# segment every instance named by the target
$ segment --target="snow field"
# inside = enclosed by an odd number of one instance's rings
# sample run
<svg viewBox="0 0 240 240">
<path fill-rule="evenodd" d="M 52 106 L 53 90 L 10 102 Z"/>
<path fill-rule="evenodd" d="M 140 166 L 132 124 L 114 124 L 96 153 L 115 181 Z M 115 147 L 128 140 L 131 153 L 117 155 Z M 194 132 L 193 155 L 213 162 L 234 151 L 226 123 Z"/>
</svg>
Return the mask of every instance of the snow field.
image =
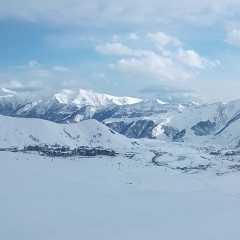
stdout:
<svg viewBox="0 0 240 240">
<path fill-rule="evenodd" d="M 166 172 L 163 167 L 158 167 L 149 163 L 149 159 L 153 154 L 148 152 L 144 155 L 144 150 L 140 150 L 131 160 L 121 154 L 117 157 L 73 158 L 47 158 L 34 154 L 0 152 L 0 239 L 9 240 L 26 240 L 30 239 L 63 240 L 68 239 L 77 240 L 82 239 L 113 240 L 132 240 L 177 239 L 182 240 L 223 239 L 234 240 L 239 238 L 240 230 L 238 226 L 240 211 L 240 175 L 236 173 L 231 173 L 219 177 L 207 171 L 197 174 L 185 174 L 168 168 Z"/>
</svg>

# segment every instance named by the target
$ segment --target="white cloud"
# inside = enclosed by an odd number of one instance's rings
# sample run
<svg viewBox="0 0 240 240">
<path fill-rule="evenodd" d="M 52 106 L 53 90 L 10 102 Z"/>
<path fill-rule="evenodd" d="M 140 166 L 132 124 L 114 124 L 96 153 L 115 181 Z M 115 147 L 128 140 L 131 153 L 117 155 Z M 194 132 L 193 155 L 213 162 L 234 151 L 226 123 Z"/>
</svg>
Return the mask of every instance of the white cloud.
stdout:
<svg viewBox="0 0 240 240">
<path fill-rule="evenodd" d="M 22 65 L 15 66 L 11 67 L 14 69 L 27 70 L 25 71 L 30 70 L 39 69 L 41 68 L 41 64 L 36 60 L 29 60 L 26 64 Z"/>
<path fill-rule="evenodd" d="M 18 80 L 15 79 L 8 81 L 8 83 L 0 82 L 0 86 L 3 87 L 13 89 L 19 89 L 19 90 L 31 88 L 32 89 L 46 89 L 47 87 L 46 83 L 42 83 L 44 82 L 38 80 L 34 81 L 35 80 L 27 81 L 25 80 L 27 79 L 22 80 Z"/>
<path fill-rule="evenodd" d="M 26 65 L 11 67 L 16 70 L 18 75 L 23 75 L 27 77 L 28 78 L 38 79 L 43 78 L 48 78 L 53 76 L 52 72 L 46 69 L 36 60 L 30 60 Z"/>
<path fill-rule="evenodd" d="M 44 82 L 40 80 L 32 80 L 30 81 L 25 83 L 24 87 L 34 89 L 49 89 L 49 86 Z"/>
<path fill-rule="evenodd" d="M 58 47 L 69 49 L 67 48 L 75 48 L 80 46 L 85 42 L 89 43 L 97 41 L 97 37 L 93 35 L 84 35 L 77 32 L 69 32 L 71 33 L 57 34 L 51 34 L 46 36 L 45 39 L 46 42 Z"/>
<path fill-rule="evenodd" d="M 240 29 L 234 29 L 228 33 L 227 36 L 226 41 L 229 43 L 238 47 L 240 47 Z"/>
<path fill-rule="evenodd" d="M 103 55 L 117 55 L 121 56 L 125 55 L 132 56 L 146 56 L 154 54 L 152 51 L 146 50 L 136 49 L 132 49 L 126 46 L 121 43 L 107 43 L 102 45 L 96 46 L 95 50 L 99 53 Z"/>
<path fill-rule="evenodd" d="M 112 37 L 112 41 L 115 42 L 119 42 L 120 41 L 120 37 L 116 35 L 113 35 Z"/>
<path fill-rule="evenodd" d="M 9 86 L 10 87 L 15 88 L 19 88 L 23 87 L 22 83 L 18 82 L 20 81 L 15 80 L 11 80 Z"/>
<path fill-rule="evenodd" d="M 91 82 L 90 84 L 89 80 L 82 78 L 84 77 L 78 76 L 73 76 L 67 80 L 63 80 L 60 85 L 65 88 L 79 88 L 88 89 L 92 87 Z"/>
<path fill-rule="evenodd" d="M 75 80 L 65 80 L 67 81 L 63 81 L 61 84 L 62 86 L 67 87 L 75 87 L 79 86 L 79 81 Z"/>
<path fill-rule="evenodd" d="M 132 40 L 138 40 L 138 36 L 134 33 L 130 33 L 132 34 L 129 34 L 128 38 Z"/>
<path fill-rule="evenodd" d="M 142 75 L 156 78 L 162 80 L 168 80 L 177 81 L 189 79 L 197 74 L 196 69 L 202 69 L 214 67 L 218 65 L 219 61 L 211 61 L 201 56 L 193 50 L 184 50 L 181 45 L 183 45 L 178 39 L 173 36 L 168 35 L 162 32 L 155 33 L 148 33 L 147 35 L 148 39 L 151 39 L 150 44 L 146 46 L 150 49 L 155 49 L 151 45 L 157 44 L 161 51 L 156 52 L 143 49 L 133 49 L 121 43 L 108 43 L 96 47 L 95 50 L 103 55 L 115 55 L 116 59 L 117 59 L 115 63 L 109 63 L 110 68 L 119 70 L 120 71 L 136 75 Z M 118 58 L 124 56 L 124 58 Z"/>
<path fill-rule="evenodd" d="M 177 58 L 183 63 L 191 67 L 194 67 L 200 69 L 204 69 L 208 67 L 213 67 L 219 64 L 219 62 L 218 61 L 212 62 L 214 61 L 210 61 L 205 58 L 202 57 L 197 53 L 193 50 L 184 50 L 184 49 L 180 47 L 177 52 Z"/>
<path fill-rule="evenodd" d="M 69 69 L 67 67 L 59 66 L 55 66 L 54 65 L 53 70 L 60 72 L 69 72 Z"/>
<path fill-rule="evenodd" d="M 24 73 L 29 77 L 33 78 L 34 79 L 44 79 L 52 77 L 53 75 L 50 71 L 42 69 L 31 69 L 33 70 L 29 70 Z"/>
<path fill-rule="evenodd" d="M 180 1 L 172 0 L 165 1 L 161 0 L 138 1 L 100 0 L 80 0 L 60 0 L 56 2 L 45 0 L 38 1 L 26 0 L 22 1 L 16 0 L 1 0 L 0 19 L 8 24 L 8 20 L 15 19 L 11 26 L 13 31 L 18 26 L 13 23 L 20 22 L 24 25 L 24 21 L 34 22 L 27 29 L 35 28 L 38 32 L 41 48 L 48 47 L 55 47 L 53 54 L 57 53 L 58 47 L 67 48 L 76 47 L 75 55 L 84 49 L 85 54 L 90 48 L 88 59 L 93 64 L 92 69 L 97 72 L 106 71 L 102 67 L 101 59 L 94 59 L 90 47 L 98 45 L 95 50 L 104 55 L 115 55 L 110 58 L 104 57 L 104 62 L 108 61 L 116 69 L 133 74 L 143 74 L 162 79 L 186 79 L 190 76 L 194 76 L 195 72 L 216 66 L 218 63 L 202 56 L 201 52 L 186 45 L 179 40 L 194 41 L 193 45 L 197 44 L 209 57 L 211 53 L 217 54 L 224 59 L 223 63 L 226 69 L 225 78 L 233 78 L 232 72 L 237 72 L 237 61 L 233 61 L 234 67 L 224 64 L 224 61 L 231 62 L 225 58 L 221 56 L 221 50 L 222 28 L 220 24 L 226 25 L 226 20 L 234 22 L 227 28 L 229 32 L 225 38 L 227 42 L 239 47 L 240 43 L 239 30 L 240 32 L 239 18 L 240 0 L 203 0 L 199 1 L 189 0 Z M 57 84 L 61 81 L 58 77 L 65 78 L 67 74 L 59 74 L 52 69 L 48 71 L 35 60 L 31 60 L 22 67 L 21 71 L 15 68 L 7 69 L 7 73 L 11 73 L 11 77 L 3 78 L 6 82 L 12 79 L 20 79 L 20 83 L 27 79 L 40 79 L 48 84 L 52 83 L 54 76 Z M 79 69 L 79 73 L 86 73 L 88 68 L 83 69 L 88 63 L 86 61 Z M 215 24 L 207 28 L 202 27 L 198 28 L 201 24 Z M 212 72 L 211 75 L 221 75 L 221 71 Z M 69 54 L 67 51 L 61 51 L 56 55 Z M 42 35 L 48 34 L 42 42 Z M 123 37 L 127 30 L 130 34 Z M 29 72 L 29 69 L 41 71 Z M 146 32 L 145 39 L 140 39 Z M 230 50 L 228 59 L 232 57 Z M 101 42 L 96 36 L 101 36 Z M 39 57 L 43 57 L 45 50 Z M 35 55 L 40 51 L 34 51 Z M 208 43 L 208 47 L 203 47 Z M 108 44 L 100 45 L 107 42 Z"/>
<path fill-rule="evenodd" d="M 92 78 L 99 80 L 106 80 L 107 81 L 108 80 L 105 74 L 101 72 L 99 73 L 94 73 L 92 76 Z"/>
<path fill-rule="evenodd" d="M 5 86 L 7 88 L 17 88 L 22 89 L 30 87 L 45 88 L 48 84 L 49 83 L 44 81 L 48 80 L 49 82 L 49 79 L 53 76 L 52 72 L 45 69 L 39 64 L 37 60 L 29 60 L 25 65 L 17 66 L 12 66 L 6 67 L 2 73 L 0 73 L 0 84 Z"/>
<path fill-rule="evenodd" d="M 23 84 L 20 82 L 16 80 L 11 80 L 9 84 L 8 83 L 6 87 L 13 88 L 19 88 L 23 87 Z"/>
<path fill-rule="evenodd" d="M 102 26 L 107 23 L 120 22 L 125 23 L 133 23 L 140 24 L 144 22 L 149 22 L 149 18 L 153 22 L 162 22 L 167 21 L 170 19 L 185 20 L 202 24 L 210 24 L 215 22 L 225 16 L 234 16 L 234 14 L 238 14 L 238 10 L 240 5 L 239 0 L 204 0 L 198 1 L 188 0 L 182 1 L 170 0 L 166 1 L 160 0 L 138 1 L 100 0 L 83 0 L 79 1 L 75 0 L 59 0 L 58 2 L 45 0 L 38 1 L 26 0 L 22 1 L 16 0 L 2 0 L 1 3 L 0 14 L 0 18 L 5 19 L 7 18 L 20 19 L 33 22 L 45 22 L 58 25 L 62 24 L 79 25 L 86 24 L 98 26 Z"/>
<path fill-rule="evenodd" d="M 117 62 L 115 66 L 115 68 L 119 69 L 121 71 L 128 72 L 136 75 L 146 75 L 150 77 L 154 77 L 161 80 L 178 80 L 189 79 L 191 75 L 193 74 L 189 73 L 173 62 L 173 60 L 169 58 L 159 56 L 159 55 L 152 53 L 151 55 L 145 56 L 142 57 L 137 59 L 135 58 L 122 59 Z"/>
<path fill-rule="evenodd" d="M 155 33 L 148 33 L 147 36 L 149 38 L 156 43 L 157 46 L 161 49 L 167 45 L 171 45 L 177 47 L 175 46 L 180 46 L 181 44 L 181 42 L 176 38 L 172 36 L 166 34 L 162 32 L 159 32 Z"/>
<path fill-rule="evenodd" d="M 27 66 L 31 68 L 38 68 L 42 66 L 35 60 L 31 60 L 29 61 Z"/>
<path fill-rule="evenodd" d="M 181 84 L 182 85 L 176 84 L 172 84 L 168 82 L 158 82 L 157 84 L 153 85 L 149 85 L 145 87 L 142 88 L 139 92 L 140 92 L 140 96 L 142 96 L 146 98 L 151 98 L 153 97 L 161 100 L 165 102 L 177 102 L 181 103 L 193 101 L 200 102 L 202 102 L 203 98 L 202 98 L 200 89 L 193 87 L 189 86 L 189 83 L 185 84 L 187 85 Z"/>
<path fill-rule="evenodd" d="M 103 45 L 101 45 L 96 47 L 95 50 L 101 54 L 106 55 L 133 55 L 134 53 L 134 51 L 120 43 L 107 43 Z"/>
</svg>

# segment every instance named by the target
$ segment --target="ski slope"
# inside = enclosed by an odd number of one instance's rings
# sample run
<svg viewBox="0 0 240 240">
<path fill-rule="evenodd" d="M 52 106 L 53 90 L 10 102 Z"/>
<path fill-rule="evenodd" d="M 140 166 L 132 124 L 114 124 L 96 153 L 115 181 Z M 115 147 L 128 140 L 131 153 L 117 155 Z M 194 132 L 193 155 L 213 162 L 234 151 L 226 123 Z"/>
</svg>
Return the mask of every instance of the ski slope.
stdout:
<svg viewBox="0 0 240 240">
<path fill-rule="evenodd" d="M 24 145 L 33 144 L 39 144 L 43 143 L 48 144 L 53 144 L 57 143 L 63 145 L 67 145 L 72 148 L 83 145 L 95 147 L 100 146 L 108 148 L 119 148 L 128 147 L 132 145 L 131 140 L 122 135 L 118 134 L 101 123 L 97 121 L 92 119 L 73 124 L 59 124 L 44 120 L 40 119 L 19 118 L 11 117 L 4 116 L 0 115 L 0 121 L 1 123 L 0 128 L 1 134 L 0 143 L 0 147 L 5 147 L 16 146 L 22 149 Z"/>
<path fill-rule="evenodd" d="M 123 157 L 123 153 L 116 157 L 74 158 L 50 158 L 32 154 L 0 152 L 0 239 L 9 240 L 64 240 L 68 239 L 75 240 L 114 240 L 153 240 L 157 239 L 200 240 L 206 239 L 231 240 L 239 239 L 240 230 L 238 226 L 240 212 L 239 203 L 240 192 L 239 183 L 240 177 L 239 173 L 231 173 L 218 177 L 207 172 L 196 174 L 182 174 L 181 172 L 158 167 L 148 162 L 152 157 L 150 153 L 142 154 L 140 158 L 131 159 Z"/>
</svg>

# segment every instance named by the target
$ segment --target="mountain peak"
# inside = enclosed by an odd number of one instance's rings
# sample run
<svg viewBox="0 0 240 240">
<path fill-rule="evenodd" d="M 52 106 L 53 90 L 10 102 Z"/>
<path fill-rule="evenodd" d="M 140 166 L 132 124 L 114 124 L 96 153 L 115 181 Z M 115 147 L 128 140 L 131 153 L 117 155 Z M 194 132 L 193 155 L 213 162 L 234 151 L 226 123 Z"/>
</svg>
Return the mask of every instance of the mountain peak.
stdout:
<svg viewBox="0 0 240 240">
<path fill-rule="evenodd" d="M 166 102 L 164 102 L 158 99 L 154 98 L 150 99 L 148 99 L 144 100 L 144 103 L 146 104 L 155 105 L 153 104 L 158 104 L 163 105 L 168 103 Z"/>
<path fill-rule="evenodd" d="M 87 90 L 81 89 L 77 90 L 65 89 L 55 94 L 55 98 L 61 103 L 68 104 L 73 104 L 77 106 L 85 106 L 90 105 L 95 107 L 99 107 L 106 106 L 114 104 L 119 105 L 133 104 L 141 101 L 143 100 L 135 98 L 129 97 L 118 97 L 106 94 L 97 93 L 91 90 Z"/>
</svg>

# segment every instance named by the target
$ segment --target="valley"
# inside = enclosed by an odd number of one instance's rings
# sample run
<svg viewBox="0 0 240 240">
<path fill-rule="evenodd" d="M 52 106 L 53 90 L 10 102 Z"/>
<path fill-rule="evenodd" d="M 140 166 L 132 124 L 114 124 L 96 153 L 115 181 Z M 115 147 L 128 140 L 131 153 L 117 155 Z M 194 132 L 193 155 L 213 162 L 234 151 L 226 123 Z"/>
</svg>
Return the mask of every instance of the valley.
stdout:
<svg viewBox="0 0 240 240">
<path fill-rule="evenodd" d="M 0 180 L 1 198 L 0 213 L 1 238 L 6 240 L 51 239 L 87 239 L 110 240 L 137 239 L 141 240 L 150 239 L 159 239 L 200 240 L 205 239 L 234 240 L 239 233 L 238 220 L 240 212 L 239 205 L 240 192 L 239 187 L 240 174 L 237 170 L 228 169 L 233 162 L 216 158 L 208 159 L 209 155 L 201 153 L 186 146 L 168 146 L 160 148 L 152 142 L 147 144 L 146 148 L 151 146 L 159 153 L 152 163 L 155 153 L 144 149 L 135 150 L 118 149 L 119 155 L 112 157 L 105 156 L 85 157 L 59 157 L 53 158 L 31 153 L 0 152 Z M 204 168 L 210 163 L 210 167 Z M 229 174 L 217 174 L 225 172 Z M 199 231 L 199 227 L 205 229 Z"/>
<path fill-rule="evenodd" d="M 105 108 L 95 109 L 90 118 L 85 119 L 80 117 L 77 122 L 59 123 L 34 116 L 0 116 L 1 125 L 0 152 L 0 193 L 1 199 L 0 238 L 6 240 L 52 239 L 51 240 L 80 239 L 113 240 L 139 239 L 137 240 L 158 239 L 200 240 L 204 239 L 233 240 L 240 234 L 238 226 L 240 193 L 239 189 L 240 171 L 240 161 L 238 115 L 238 101 L 226 104 L 222 103 L 201 106 L 194 104 L 184 105 L 171 105 L 157 101 L 157 105 L 148 105 L 147 102 L 138 101 L 127 105 L 109 105 Z M 102 122 L 94 119 L 94 114 L 97 119 L 101 118 Z"/>
</svg>

